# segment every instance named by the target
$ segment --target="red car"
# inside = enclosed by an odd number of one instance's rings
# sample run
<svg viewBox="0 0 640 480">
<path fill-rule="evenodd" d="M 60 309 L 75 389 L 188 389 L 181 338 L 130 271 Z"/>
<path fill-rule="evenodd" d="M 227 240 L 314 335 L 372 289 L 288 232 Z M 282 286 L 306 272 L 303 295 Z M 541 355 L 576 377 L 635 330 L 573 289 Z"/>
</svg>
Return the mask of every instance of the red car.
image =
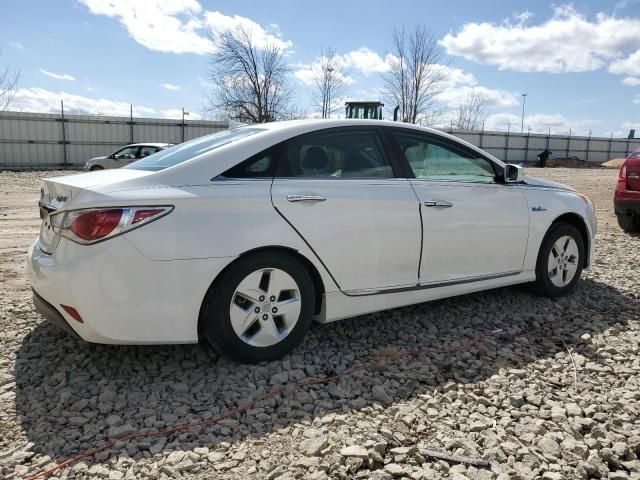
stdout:
<svg viewBox="0 0 640 480">
<path fill-rule="evenodd" d="M 614 196 L 614 208 L 620 227 L 624 230 L 630 232 L 640 232 L 640 149 L 632 152 L 627 158 L 621 167 L 617 184 Z"/>
</svg>

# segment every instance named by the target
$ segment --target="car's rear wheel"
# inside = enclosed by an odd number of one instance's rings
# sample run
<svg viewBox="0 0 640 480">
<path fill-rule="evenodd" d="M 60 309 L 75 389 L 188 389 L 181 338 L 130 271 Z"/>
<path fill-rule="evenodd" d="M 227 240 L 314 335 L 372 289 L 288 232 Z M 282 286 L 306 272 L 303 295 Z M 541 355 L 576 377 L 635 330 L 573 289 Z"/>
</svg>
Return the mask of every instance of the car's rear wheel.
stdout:
<svg viewBox="0 0 640 480">
<path fill-rule="evenodd" d="M 99 165 L 95 165 L 91 167 L 90 170 L 91 171 L 103 170 L 105 168 Z"/>
<path fill-rule="evenodd" d="M 618 223 L 622 230 L 633 233 L 640 231 L 640 219 L 638 216 L 630 215 L 623 213 L 617 215 Z"/>
<path fill-rule="evenodd" d="M 200 314 L 201 330 L 209 343 L 222 353 L 238 361 L 255 363 L 280 358 L 298 345 L 312 322 L 314 307 L 314 291 L 312 279 L 303 265 L 293 257 L 279 252 L 249 254 L 236 262 L 214 283 L 207 293 Z"/>
<path fill-rule="evenodd" d="M 564 296 L 574 289 L 581 276 L 585 255 L 584 241 L 579 231 L 572 225 L 560 223 L 551 227 L 542 243 L 539 253 L 536 266 L 536 279 L 535 286 L 539 294 L 550 297 Z"/>
</svg>

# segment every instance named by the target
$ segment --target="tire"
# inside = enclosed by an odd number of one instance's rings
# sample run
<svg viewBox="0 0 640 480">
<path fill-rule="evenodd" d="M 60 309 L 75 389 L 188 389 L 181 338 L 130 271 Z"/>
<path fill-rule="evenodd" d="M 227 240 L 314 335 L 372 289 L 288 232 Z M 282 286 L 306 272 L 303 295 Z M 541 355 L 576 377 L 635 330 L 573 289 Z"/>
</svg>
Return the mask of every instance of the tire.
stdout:
<svg viewBox="0 0 640 480">
<path fill-rule="evenodd" d="M 99 165 L 95 165 L 97 166 L 92 166 L 90 169 L 90 171 L 95 171 L 102 170 L 105 168 Z"/>
<path fill-rule="evenodd" d="M 313 281 L 305 267 L 292 256 L 280 252 L 260 253 L 246 255 L 229 267 L 214 283 L 206 294 L 200 313 L 200 330 L 210 345 L 223 354 L 239 362 L 254 363 L 278 359 L 294 349 L 302 340 L 313 319 L 315 299 Z"/>
<path fill-rule="evenodd" d="M 574 226 L 564 223 L 560 223 L 552 226 L 543 240 L 539 253 L 536 265 L 536 274 L 535 289 L 540 295 L 553 298 L 566 295 L 574 289 L 580 278 L 586 253 L 583 239 L 581 234 Z"/>
<path fill-rule="evenodd" d="M 640 220 L 637 216 L 629 215 L 623 213 L 617 215 L 618 225 L 619 223 L 620 228 L 626 232 L 633 233 L 640 232 Z"/>
</svg>

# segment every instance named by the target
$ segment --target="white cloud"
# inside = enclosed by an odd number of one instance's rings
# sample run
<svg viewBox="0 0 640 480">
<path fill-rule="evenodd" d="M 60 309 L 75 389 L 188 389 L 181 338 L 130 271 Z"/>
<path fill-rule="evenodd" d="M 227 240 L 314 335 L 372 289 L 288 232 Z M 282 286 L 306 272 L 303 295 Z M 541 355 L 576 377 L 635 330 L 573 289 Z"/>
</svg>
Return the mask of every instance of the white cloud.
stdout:
<svg viewBox="0 0 640 480">
<path fill-rule="evenodd" d="M 284 51 L 289 50 L 293 45 L 291 41 L 282 39 L 280 29 L 276 26 L 270 25 L 268 30 L 264 28 L 259 24 L 248 18 L 236 15 L 231 16 L 227 16 L 217 11 L 208 11 L 204 13 L 205 24 L 215 33 L 226 32 L 236 32 L 243 30 L 251 33 L 252 39 L 260 49 L 270 45 L 274 46 Z"/>
<path fill-rule="evenodd" d="M 639 77 L 635 77 L 629 76 L 630 77 L 625 77 L 622 81 L 622 83 L 628 86 L 640 86 L 640 79 Z"/>
<path fill-rule="evenodd" d="M 68 74 L 60 74 L 48 71 L 43 69 L 39 69 L 40 73 L 55 79 L 60 80 L 74 81 L 77 79 L 76 78 Z"/>
<path fill-rule="evenodd" d="M 166 89 L 169 90 L 175 91 L 180 90 L 180 86 L 174 84 L 168 83 L 162 83 L 161 86 Z"/>
<path fill-rule="evenodd" d="M 207 54 L 214 50 L 216 46 L 207 38 L 207 33 L 235 32 L 242 28 L 249 31 L 259 48 L 264 48 L 268 43 L 285 50 L 292 48 L 292 42 L 283 39 L 278 28 L 273 26 L 266 28 L 248 18 L 236 15 L 228 16 L 216 11 L 206 11 L 197 0 L 145 0 L 144 2 L 135 0 L 80 0 L 92 14 L 117 18 L 133 39 L 148 49 L 162 52 Z"/>
<path fill-rule="evenodd" d="M 322 58 L 317 58 L 312 63 L 306 64 L 298 64 L 294 66 L 295 70 L 292 74 L 306 85 L 313 86 L 315 82 L 315 78 L 321 74 L 322 70 Z M 354 84 L 354 79 L 342 72 L 335 72 L 336 78 L 342 80 L 347 85 Z M 336 58 L 335 61 L 336 66 L 343 68 L 343 64 L 342 61 Z"/>
<path fill-rule="evenodd" d="M 459 104 L 465 101 L 469 94 L 473 91 L 477 93 L 488 108 L 497 107 L 511 107 L 519 105 L 519 97 L 517 94 L 503 90 L 492 89 L 484 86 L 479 86 L 476 78 L 470 73 L 466 72 L 459 68 L 437 64 L 432 67 L 440 71 L 443 77 L 442 90 L 437 96 L 437 100 L 445 105 L 446 107 L 455 109 Z"/>
<path fill-rule="evenodd" d="M 550 130 L 552 134 L 565 134 L 572 130 L 573 134 L 587 134 L 590 126 L 598 123 L 597 121 L 586 119 L 582 119 L 570 120 L 560 113 L 553 114 L 535 113 L 537 114 L 525 115 L 524 122 L 524 131 L 527 132 L 530 126 L 533 133 L 546 133 Z M 520 132 L 521 122 L 521 116 L 510 113 L 499 113 L 488 116 L 485 122 L 485 130 L 505 131 Z"/>
<path fill-rule="evenodd" d="M 492 89 L 482 86 L 467 86 L 445 89 L 437 96 L 438 100 L 451 108 L 455 108 L 466 100 L 471 93 L 476 92 L 480 99 L 487 108 L 504 108 L 517 106 L 519 102 L 518 96 L 512 92 L 496 89 Z"/>
<path fill-rule="evenodd" d="M 555 8 L 551 18 L 536 25 L 525 25 L 523 21 L 514 24 L 509 19 L 500 24 L 488 23 L 467 23 L 455 34 L 449 33 L 440 41 L 449 54 L 458 55 L 481 64 L 496 65 L 502 70 L 508 69 L 527 72 L 534 71 L 555 73 L 592 71 L 603 67 L 607 62 L 618 59 L 620 55 L 640 48 L 640 18 L 619 18 L 599 12 L 592 21 L 571 6 L 561 6 Z"/>
<path fill-rule="evenodd" d="M 640 77 L 640 49 L 631 54 L 627 58 L 617 60 L 611 63 L 609 67 L 609 72 L 616 74 L 627 75 L 631 77 Z M 623 83 L 628 84 L 624 81 L 623 79 Z"/>
<path fill-rule="evenodd" d="M 505 108 L 519 105 L 519 94 L 505 90 L 493 89 L 479 85 L 474 75 L 459 68 L 439 64 L 435 64 L 431 67 L 442 75 L 441 91 L 435 99 L 447 109 L 454 109 L 467 98 L 468 94 L 473 90 L 478 93 L 488 108 L 498 107 Z M 366 76 L 376 72 L 383 73 L 389 70 L 390 54 L 384 58 L 366 47 L 340 55 L 336 55 L 335 60 L 339 67 L 348 71 L 350 67 L 355 69 Z M 294 76 L 310 87 L 314 84 L 314 78 L 320 68 L 320 59 L 318 58 L 311 63 L 294 65 Z M 376 87 L 374 95 L 366 94 L 361 90 L 355 93 L 357 98 L 381 99 L 384 95 L 384 88 Z M 356 83 L 351 76 L 344 75 L 345 82 L 349 85 Z"/>
<path fill-rule="evenodd" d="M 24 45 L 21 43 L 16 41 L 12 41 L 8 43 L 10 46 L 19 50 L 23 50 L 24 52 L 25 48 Z"/>
<path fill-rule="evenodd" d="M 391 54 L 387 54 L 384 58 L 377 53 L 366 47 L 363 47 L 356 50 L 351 51 L 343 55 L 338 55 L 336 59 L 339 65 L 340 65 L 344 68 L 354 68 L 356 69 L 366 76 L 377 73 L 384 73 L 389 71 L 391 61 L 393 57 Z"/>
<path fill-rule="evenodd" d="M 633 101 L 634 104 L 639 104 L 640 106 L 640 94 L 639 94 L 637 95 L 636 95 Z"/>
<path fill-rule="evenodd" d="M 378 73 L 384 73 L 388 71 L 391 56 L 389 55 L 383 58 L 379 54 L 368 48 L 364 47 L 342 54 L 338 54 L 334 56 L 335 65 L 342 70 L 341 79 L 348 85 L 353 84 L 355 81 L 349 73 L 352 69 L 366 76 Z M 306 85 L 313 85 L 315 76 L 320 72 L 322 59 L 319 57 L 309 64 L 301 63 L 293 65 L 294 70 L 293 75 Z"/>
<path fill-rule="evenodd" d="M 65 113 L 76 114 L 103 115 L 128 116 L 130 112 L 130 104 L 126 102 L 103 99 L 98 99 L 72 94 L 62 91 L 55 92 L 40 88 L 21 88 L 16 91 L 12 110 L 47 113 L 60 111 L 60 100 L 64 101 Z M 154 115 L 156 111 L 152 108 L 134 105 L 134 114 L 144 116 Z"/>
</svg>

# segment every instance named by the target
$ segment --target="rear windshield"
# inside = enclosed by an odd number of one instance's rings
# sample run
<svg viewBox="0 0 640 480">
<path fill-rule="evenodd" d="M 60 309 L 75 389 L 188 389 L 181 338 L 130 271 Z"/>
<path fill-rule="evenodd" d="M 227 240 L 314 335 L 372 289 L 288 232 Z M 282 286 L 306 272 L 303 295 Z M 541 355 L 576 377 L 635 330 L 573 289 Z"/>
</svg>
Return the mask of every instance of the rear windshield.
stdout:
<svg viewBox="0 0 640 480">
<path fill-rule="evenodd" d="M 174 166 L 192 158 L 232 142 L 249 136 L 264 130 L 264 129 L 248 127 L 239 127 L 194 139 L 171 147 L 132 163 L 123 168 L 150 171 L 157 171 Z"/>
</svg>

